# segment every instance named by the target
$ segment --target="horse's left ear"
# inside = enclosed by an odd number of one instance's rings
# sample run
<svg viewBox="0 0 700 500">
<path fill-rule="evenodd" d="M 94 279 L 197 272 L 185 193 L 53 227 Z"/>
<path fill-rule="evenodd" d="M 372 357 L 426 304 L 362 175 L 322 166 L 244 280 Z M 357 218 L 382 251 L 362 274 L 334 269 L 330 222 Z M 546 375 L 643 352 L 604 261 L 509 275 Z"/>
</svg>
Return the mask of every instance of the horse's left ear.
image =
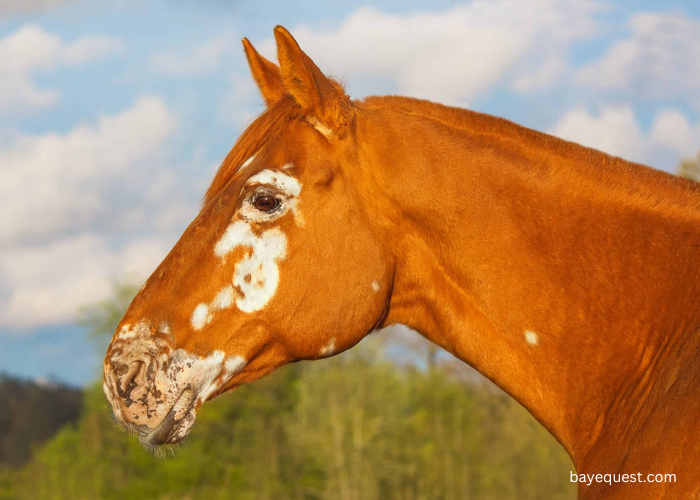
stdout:
<svg viewBox="0 0 700 500">
<path fill-rule="evenodd" d="M 351 109 L 350 102 L 341 85 L 325 76 L 315 64 L 301 49 L 296 41 L 288 31 L 281 26 L 277 26 L 274 31 L 277 45 L 278 57 L 283 81 L 287 91 L 301 108 L 302 112 L 309 123 L 327 137 L 334 136 L 342 138 L 346 135 L 351 116 Z"/>
<path fill-rule="evenodd" d="M 269 61 L 257 52 L 247 38 L 243 38 L 242 41 L 251 72 L 260 92 L 268 107 L 272 106 L 285 96 L 285 89 L 280 70 L 276 65 Z"/>
</svg>

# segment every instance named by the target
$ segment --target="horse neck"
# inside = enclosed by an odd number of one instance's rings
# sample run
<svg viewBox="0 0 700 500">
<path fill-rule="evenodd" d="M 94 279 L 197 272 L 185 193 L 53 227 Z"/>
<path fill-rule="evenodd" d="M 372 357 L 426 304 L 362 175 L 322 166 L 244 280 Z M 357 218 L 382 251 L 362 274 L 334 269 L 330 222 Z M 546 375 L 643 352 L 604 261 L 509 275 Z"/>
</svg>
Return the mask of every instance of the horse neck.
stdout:
<svg viewBox="0 0 700 500">
<path fill-rule="evenodd" d="M 696 356 L 700 353 L 698 291 L 699 270 L 700 218 L 700 190 L 688 182 L 483 115 L 406 100 L 366 103 L 358 112 L 356 135 L 364 206 L 374 215 L 396 261 L 395 281 L 385 324 L 404 323 L 477 369 L 524 405 L 565 447 L 577 466 L 595 444 L 604 428 L 637 429 L 648 411 L 672 388 L 689 393 L 698 385 Z"/>
</svg>

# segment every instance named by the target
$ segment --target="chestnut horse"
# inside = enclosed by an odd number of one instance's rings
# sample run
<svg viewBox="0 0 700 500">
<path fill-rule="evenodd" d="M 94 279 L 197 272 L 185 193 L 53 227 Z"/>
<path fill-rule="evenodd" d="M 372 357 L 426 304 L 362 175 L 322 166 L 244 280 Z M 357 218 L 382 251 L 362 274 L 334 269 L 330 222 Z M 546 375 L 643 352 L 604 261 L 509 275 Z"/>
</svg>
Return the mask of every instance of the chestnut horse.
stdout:
<svg viewBox="0 0 700 500">
<path fill-rule="evenodd" d="M 524 405 L 565 447 L 580 475 L 613 474 L 618 480 L 578 483 L 580 499 L 700 498 L 700 362 L 700 185 L 483 114 L 404 97 L 375 97 L 351 101 L 339 83 L 325 76 L 282 26 L 275 29 L 279 67 L 264 58 L 244 39 L 247 61 L 268 108 L 244 131 L 216 174 L 197 216 L 130 305 L 106 353 L 103 388 L 118 421 L 135 432 L 147 447 L 177 442 L 189 433 L 199 407 L 207 400 L 259 378 L 288 363 L 328 357 L 350 348 L 375 329 L 399 323 L 410 327 L 480 371 Z M 675 474 L 676 481 L 651 482 L 656 474 Z"/>
</svg>

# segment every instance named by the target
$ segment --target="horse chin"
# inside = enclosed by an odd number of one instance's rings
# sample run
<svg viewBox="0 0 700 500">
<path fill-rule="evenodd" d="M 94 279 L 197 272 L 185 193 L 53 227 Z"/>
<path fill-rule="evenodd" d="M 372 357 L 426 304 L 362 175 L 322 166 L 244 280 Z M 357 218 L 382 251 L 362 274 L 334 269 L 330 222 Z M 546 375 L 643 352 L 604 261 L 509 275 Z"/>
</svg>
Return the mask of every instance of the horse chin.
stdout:
<svg viewBox="0 0 700 500">
<path fill-rule="evenodd" d="M 140 442 L 147 450 L 155 451 L 159 446 L 170 444 L 176 444 L 183 440 L 189 433 L 196 419 L 196 407 L 195 409 L 196 396 L 193 390 L 186 389 L 158 426 L 149 432 L 138 437 Z"/>
</svg>

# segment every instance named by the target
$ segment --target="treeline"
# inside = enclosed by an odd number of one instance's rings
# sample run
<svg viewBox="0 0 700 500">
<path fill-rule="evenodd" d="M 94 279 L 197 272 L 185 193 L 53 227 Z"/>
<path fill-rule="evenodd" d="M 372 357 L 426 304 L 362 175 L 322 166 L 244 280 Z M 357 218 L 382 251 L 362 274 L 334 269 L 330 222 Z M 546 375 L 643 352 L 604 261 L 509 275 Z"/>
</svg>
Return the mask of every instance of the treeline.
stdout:
<svg viewBox="0 0 700 500">
<path fill-rule="evenodd" d="M 343 355 L 328 360 L 291 365 L 260 381 L 223 396 L 203 406 L 190 439 L 169 457 L 156 458 L 143 451 L 135 440 L 116 428 L 98 383 L 86 392 L 83 414 L 77 424 L 67 426 L 35 453 L 33 460 L 19 470 L 0 472 L 0 497 L 20 499 L 230 498 L 243 499 L 332 499 L 351 500 L 394 499 L 575 499 L 575 490 L 568 482 L 570 462 L 560 445 L 519 405 L 489 384 L 458 380 L 439 365 L 433 369 L 399 368 L 383 356 L 379 342 L 364 343 Z"/>
<path fill-rule="evenodd" d="M 0 468 L 11 466 L 16 467 L 25 463 L 31 456 L 32 449 L 48 439 L 60 428 L 68 423 L 77 421 L 82 403 L 82 391 L 57 383 L 48 382 L 41 384 L 31 381 L 0 375 Z"/>
</svg>

